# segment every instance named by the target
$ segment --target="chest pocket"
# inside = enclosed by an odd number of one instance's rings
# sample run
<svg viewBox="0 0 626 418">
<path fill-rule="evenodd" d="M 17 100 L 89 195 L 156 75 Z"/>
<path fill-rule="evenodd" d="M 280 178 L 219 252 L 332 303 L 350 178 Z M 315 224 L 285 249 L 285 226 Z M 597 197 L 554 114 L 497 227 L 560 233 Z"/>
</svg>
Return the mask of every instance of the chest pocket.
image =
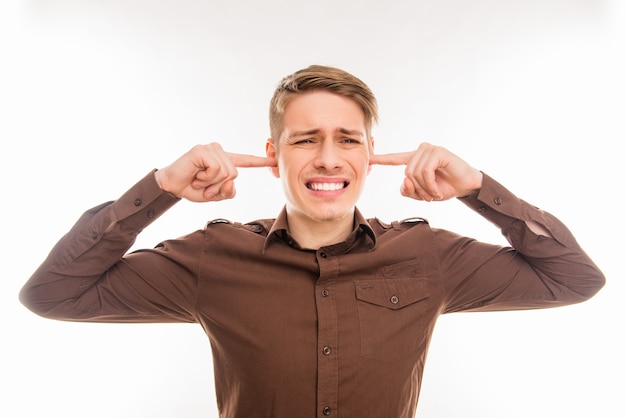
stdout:
<svg viewBox="0 0 626 418">
<path fill-rule="evenodd" d="M 418 353 L 426 350 L 434 322 L 434 314 L 432 305 L 429 301 L 429 282 L 427 278 L 421 277 L 387 278 L 361 280 L 355 281 L 355 288 L 358 307 L 362 355 L 367 358 L 389 362 L 395 362 L 412 353 Z"/>
</svg>

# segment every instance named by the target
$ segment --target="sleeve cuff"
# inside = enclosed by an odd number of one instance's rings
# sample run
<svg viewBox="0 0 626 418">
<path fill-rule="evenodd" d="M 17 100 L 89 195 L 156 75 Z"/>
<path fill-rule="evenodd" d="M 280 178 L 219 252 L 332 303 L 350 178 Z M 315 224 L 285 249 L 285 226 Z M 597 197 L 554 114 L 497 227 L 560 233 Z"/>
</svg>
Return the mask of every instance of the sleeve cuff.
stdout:
<svg viewBox="0 0 626 418">
<path fill-rule="evenodd" d="M 116 221 L 123 222 L 131 227 L 141 229 L 150 224 L 178 202 L 181 200 L 170 193 L 161 190 L 157 183 L 154 175 L 156 169 L 150 172 L 142 179 L 133 186 L 114 203 L 114 210 Z"/>
</svg>

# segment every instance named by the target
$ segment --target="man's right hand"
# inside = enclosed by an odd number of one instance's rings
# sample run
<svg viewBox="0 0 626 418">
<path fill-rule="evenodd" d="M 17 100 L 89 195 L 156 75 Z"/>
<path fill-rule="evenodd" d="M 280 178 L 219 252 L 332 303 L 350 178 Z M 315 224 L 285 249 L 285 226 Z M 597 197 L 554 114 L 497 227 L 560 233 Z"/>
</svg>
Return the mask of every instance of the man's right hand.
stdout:
<svg viewBox="0 0 626 418">
<path fill-rule="evenodd" d="M 219 144 L 212 143 L 204 145 L 197 145 L 171 164 L 155 172 L 155 179 L 161 189 L 174 195 L 179 198 L 184 198 L 191 201 L 198 202 L 218 201 L 233 198 L 236 192 L 233 180 L 238 176 L 237 167 L 272 167 L 277 165 L 276 159 L 271 158 L 225 152 Z"/>
</svg>

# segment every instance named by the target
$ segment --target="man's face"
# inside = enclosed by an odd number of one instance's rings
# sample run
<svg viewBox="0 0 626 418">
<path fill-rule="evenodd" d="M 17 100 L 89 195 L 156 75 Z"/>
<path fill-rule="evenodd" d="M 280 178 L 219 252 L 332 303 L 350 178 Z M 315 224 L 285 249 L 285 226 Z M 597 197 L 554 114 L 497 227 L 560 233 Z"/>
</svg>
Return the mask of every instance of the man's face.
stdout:
<svg viewBox="0 0 626 418">
<path fill-rule="evenodd" d="M 314 91 L 297 96 L 290 101 L 285 110 L 283 118 L 283 130 L 280 137 L 269 140 L 267 144 L 267 155 L 278 159 L 278 166 L 272 170 L 275 176 L 281 178 L 287 200 L 287 212 L 291 220 L 297 220 L 307 223 L 337 221 L 353 216 L 355 205 L 362 191 L 366 177 L 369 172 L 369 156 L 374 142 L 368 137 L 363 112 L 355 102 L 342 96 L 323 91 Z"/>
</svg>

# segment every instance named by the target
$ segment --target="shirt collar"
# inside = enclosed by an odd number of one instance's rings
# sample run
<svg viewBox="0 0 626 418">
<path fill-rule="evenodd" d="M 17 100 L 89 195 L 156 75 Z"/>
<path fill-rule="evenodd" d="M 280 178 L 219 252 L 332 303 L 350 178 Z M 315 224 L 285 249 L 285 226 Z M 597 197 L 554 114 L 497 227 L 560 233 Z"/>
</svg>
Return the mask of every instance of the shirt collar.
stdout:
<svg viewBox="0 0 626 418">
<path fill-rule="evenodd" d="M 283 208 L 275 220 L 269 231 L 264 244 L 263 253 L 273 241 L 282 241 L 294 246 L 294 240 L 290 236 L 287 216 L 286 207 Z M 345 242 L 354 242 L 359 232 L 363 232 L 367 235 L 368 246 L 370 250 L 374 249 L 376 245 L 376 236 L 372 228 L 367 220 L 356 207 L 355 209 L 354 218 L 354 228 L 350 236 Z"/>
</svg>

